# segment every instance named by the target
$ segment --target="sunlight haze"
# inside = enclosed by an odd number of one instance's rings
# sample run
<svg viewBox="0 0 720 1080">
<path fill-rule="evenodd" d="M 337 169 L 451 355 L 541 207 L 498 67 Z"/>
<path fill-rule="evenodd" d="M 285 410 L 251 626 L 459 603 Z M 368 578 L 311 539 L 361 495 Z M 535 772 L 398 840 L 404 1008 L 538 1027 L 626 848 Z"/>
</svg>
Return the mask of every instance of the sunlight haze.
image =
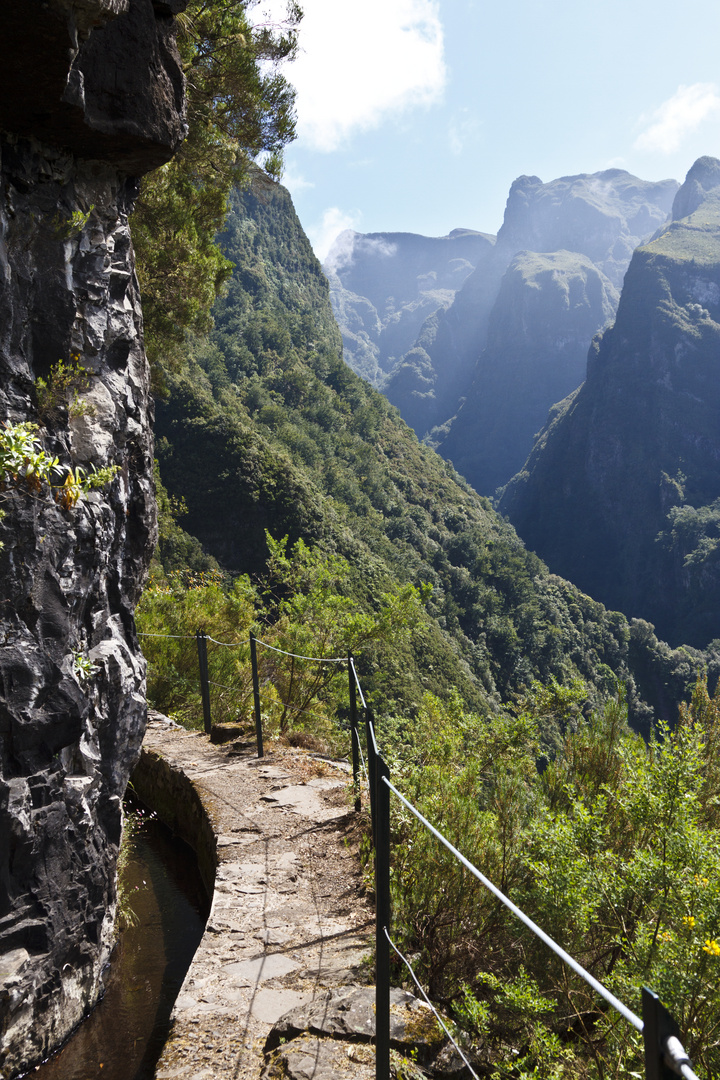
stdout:
<svg viewBox="0 0 720 1080">
<path fill-rule="evenodd" d="M 566 0 L 523 0 L 504 6 L 472 0 L 368 0 L 361 6 L 336 0 L 305 0 L 300 35 L 301 55 L 286 72 L 298 91 L 298 140 L 287 149 L 285 181 L 318 255 L 323 258 L 336 235 L 348 227 L 364 232 L 407 231 L 440 236 L 459 226 L 495 233 L 500 226 L 509 185 L 521 174 L 537 175 L 545 182 L 563 175 L 621 168 L 650 181 L 671 177 L 681 180 L 697 156 L 720 154 L 720 88 L 716 48 L 720 35 L 720 8 L 710 0 L 692 0 L 681 9 L 665 0 L 607 0 L 602 5 Z"/>
</svg>

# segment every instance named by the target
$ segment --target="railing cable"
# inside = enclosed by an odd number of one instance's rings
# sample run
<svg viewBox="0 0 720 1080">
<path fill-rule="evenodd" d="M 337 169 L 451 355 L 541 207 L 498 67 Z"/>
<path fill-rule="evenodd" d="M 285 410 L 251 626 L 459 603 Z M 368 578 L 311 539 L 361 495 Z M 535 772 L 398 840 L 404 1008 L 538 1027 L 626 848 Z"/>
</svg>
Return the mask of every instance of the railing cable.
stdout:
<svg viewBox="0 0 720 1080">
<path fill-rule="evenodd" d="M 685 1080 L 699 1080 L 696 1074 L 691 1067 L 691 1062 L 686 1053 L 684 1048 L 676 1036 L 671 1035 L 666 1041 L 664 1046 L 666 1064 L 675 1072 L 685 1078 Z"/>
<path fill-rule="evenodd" d="M 360 698 L 363 708 L 367 708 L 367 704 L 363 694 L 362 687 L 361 687 L 353 659 L 351 657 L 350 661 L 355 681 Z"/>
<path fill-rule="evenodd" d="M 362 747 L 362 743 L 357 729 L 353 729 L 353 732 L 357 746 L 359 751 L 362 769 L 365 776 L 366 783 L 369 789 L 370 784 L 368 771 Z"/>
<path fill-rule="evenodd" d="M 552 939 L 455 848 L 398 790 L 387 778 L 383 777 L 384 782 L 406 807 L 484 886 L 589 985 L 639 1031 L 643 1031 L 643 1021 L 629 1009 Z"/>
<path fill-rule="evenodd" d="M 267 643 L 258 638 L 255 638 L 257 644 L 276 652 L 293 658 L 315 662 L 324 663 L 347 663 L 347 657 L 337 657 L 333 658 L 325 657 L 314 657 L 297 654 L 278 648 Z"/>
<path fill-rule="evenodd" d="M 221 646 L 234 648 L 239 647 L 243 645 L 247 645 L 246 641 L 232 643 L 219 641 L 215 639 L 209 635 L 206 635 L 207 640 Z"/>
<path fill-rule="evenodd" d="M 388 942 L 398 956 L 406 966 L 415 984 L 446 1034 L 475 1080 L 480 1080 L 475 1072 L 440 1016 L 419 982 L 409 961 L 401 952 L 393 941 L 388 932 L 387 927 L 383 927 L 384 932 Z"/>
<path fill-rule="evenodd" d="M 138 632 L 138 637 L 142 637 L 163 638 L 179 640 L 193 640 L 196 635 L 178 635 L 162 634 Z"/>
<path fill-rule="evenodd" d="M 374 725 L 372 721 L 368 721 L 368 730 L 371 736 L 374 753 L 379 757 L 380 753 L 377 742 L 374 729 Z M 388 783 L 393 791 L 392 785 Z"/>
</svg>

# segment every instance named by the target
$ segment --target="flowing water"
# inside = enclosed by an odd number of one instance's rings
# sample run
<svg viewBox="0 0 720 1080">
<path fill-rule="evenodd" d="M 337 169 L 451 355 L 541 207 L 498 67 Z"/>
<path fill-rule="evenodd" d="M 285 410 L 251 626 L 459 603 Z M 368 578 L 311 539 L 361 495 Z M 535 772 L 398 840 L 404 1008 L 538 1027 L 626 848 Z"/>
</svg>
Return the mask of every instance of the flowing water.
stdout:
<svg viewBox="0 0 720 1080">
<path fill-rule="evenodd" d="M 124 931 L 113 956 L 103 999 L 60 1051 L 28 1076 L 44 1080 L 151 1080 L 166 1038 L 173 1004 L 203 933 L 209 906 L 192 850 L 171 834 L 154 815 L 135 806 L 133 836 L 123 877 L 136 923 Z"/>
</svg>

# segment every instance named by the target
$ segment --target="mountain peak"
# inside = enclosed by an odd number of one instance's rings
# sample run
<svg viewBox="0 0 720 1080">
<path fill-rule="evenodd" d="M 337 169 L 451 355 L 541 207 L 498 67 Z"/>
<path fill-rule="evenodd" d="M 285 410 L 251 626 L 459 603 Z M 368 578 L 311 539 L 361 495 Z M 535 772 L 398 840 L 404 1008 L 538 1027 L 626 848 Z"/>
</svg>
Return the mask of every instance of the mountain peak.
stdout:
<svg viewBox="0 0 720 1080">
<path fill-rule="evenodd" d="M 703 156 L 696 160 L 688 172 L 685 181 L 676 194 L 672 209 L 672 218 L 676 221 L 692 214 L 702 203 L 707 192 L 720 185 L 720 160 L 709 156 Z"/>
</svg>

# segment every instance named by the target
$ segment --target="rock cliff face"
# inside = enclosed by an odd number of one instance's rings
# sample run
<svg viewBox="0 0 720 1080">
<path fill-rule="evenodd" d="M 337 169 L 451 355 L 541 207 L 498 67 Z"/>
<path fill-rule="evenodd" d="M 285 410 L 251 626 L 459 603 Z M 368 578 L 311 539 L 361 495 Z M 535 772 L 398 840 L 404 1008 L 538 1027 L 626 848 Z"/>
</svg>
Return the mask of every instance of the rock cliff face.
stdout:
<svg viewBox="0 0 720 1080">
<path fill-rule="evenodd" d="M 545 184 L 537 177 L 521 176 L 510 188 L 504 222 L 493 245 L 483 234 L 475 234 L 477 250 L 450 290 L 447 269 L 436 268 L 431 287 L 424 276 L 422 301 L 402 292 L 403 266 L 410 268 L 410 246 L 389 248 L 390 233 L 377 238 L 352 235 L 351 251 L 340 242 L 333 256 L 342 288 L 332 289 L 333 307 L 343 334 L 346 360 L 355 370 L 377 384 L 421 438 L 426 437 L 482 494 L 491 494 L 521 467 L 550 406 L 576 388 L 583 379 L 589 341 L 614 315 L 623 278 L 634 248 L 666 222 L 678 185 L 674 180 L 648 183 L 614 168 L 600 173 L 563 177 Z M 414 328 L 418 336 L 401 348 Z"/>
<path fill-rule="evenodd" d="M 118 467 L 110 484 L 67 509 L 55 502 L 48 487 L 32 492 L 24 485 L 5 484 L 0 496 L 0 582 L 0 970 L 0 1071 L 9 1078 L 44 1058 L 70 1031 L 98 998 L 112 942 L 116 903 L 115 872 L 121 828 L 121 801 L 145 725 L 144 666 L 132 619 L 155 539 L 150 393 L 128 218 L 139 175 L 169 159 L 184 135 L 182 76 L 174 46 L 173 12 L 184 4 L 143 0 L 25 0 L 4 13 L 0 69 L 0 408 L 5 423 L 34 422 L 44 448 L 66 468 Z M 39 411 L 36 379 L 75 356 L 90 374 L 74 407 L 61 395 Z"/>
<path fill-rule="evenodd" d="M 470 273 L 486 259 L 493 246 L 495 237 L 465 229 L 455 229 L 448 236 L 432 238 L 408 233 L 384 233 L 360 234 L 348 229 L 338 237 L 324 264 L 330 285 L 333 308 L 342 333 L 345 361 L 377 387 L 414 343 L 425 320 L 448 306 Z"/>
<path fill-rule="evenodd" d="M 504 275 L 488 321 L 487 342 L 475 366 L 474 375 L 465 400 L 446 435 L 441 436 L 441 452 L 482 491 L 492 493 L 521 467 L 532 439 L 546 419 L 549 404 L 563 398 L 583 380 L 589 343 L 598 329 L 612 320 L 620 296 L 609 279 L 587 256 L 563 250 L 542 254 L 524 250 L 513 259 Z"/>
<path fill-rule="evenodd" d="M 590 350 L 585 385 L 554 409 L 525 466 L 506 489 L 501 506 L 528 545 L 545 558 L 551 567 L 612 608 L 652 621 L 662 637 L 674 644 L 683 642 L 702 647 L 719 635 L 720 587 L 720 162 L 704 157 L 695 163 L 674 202 L 674 221 L 650 243 L 636 251 L 626 276 L 615 323 Z"/>
</svg>

